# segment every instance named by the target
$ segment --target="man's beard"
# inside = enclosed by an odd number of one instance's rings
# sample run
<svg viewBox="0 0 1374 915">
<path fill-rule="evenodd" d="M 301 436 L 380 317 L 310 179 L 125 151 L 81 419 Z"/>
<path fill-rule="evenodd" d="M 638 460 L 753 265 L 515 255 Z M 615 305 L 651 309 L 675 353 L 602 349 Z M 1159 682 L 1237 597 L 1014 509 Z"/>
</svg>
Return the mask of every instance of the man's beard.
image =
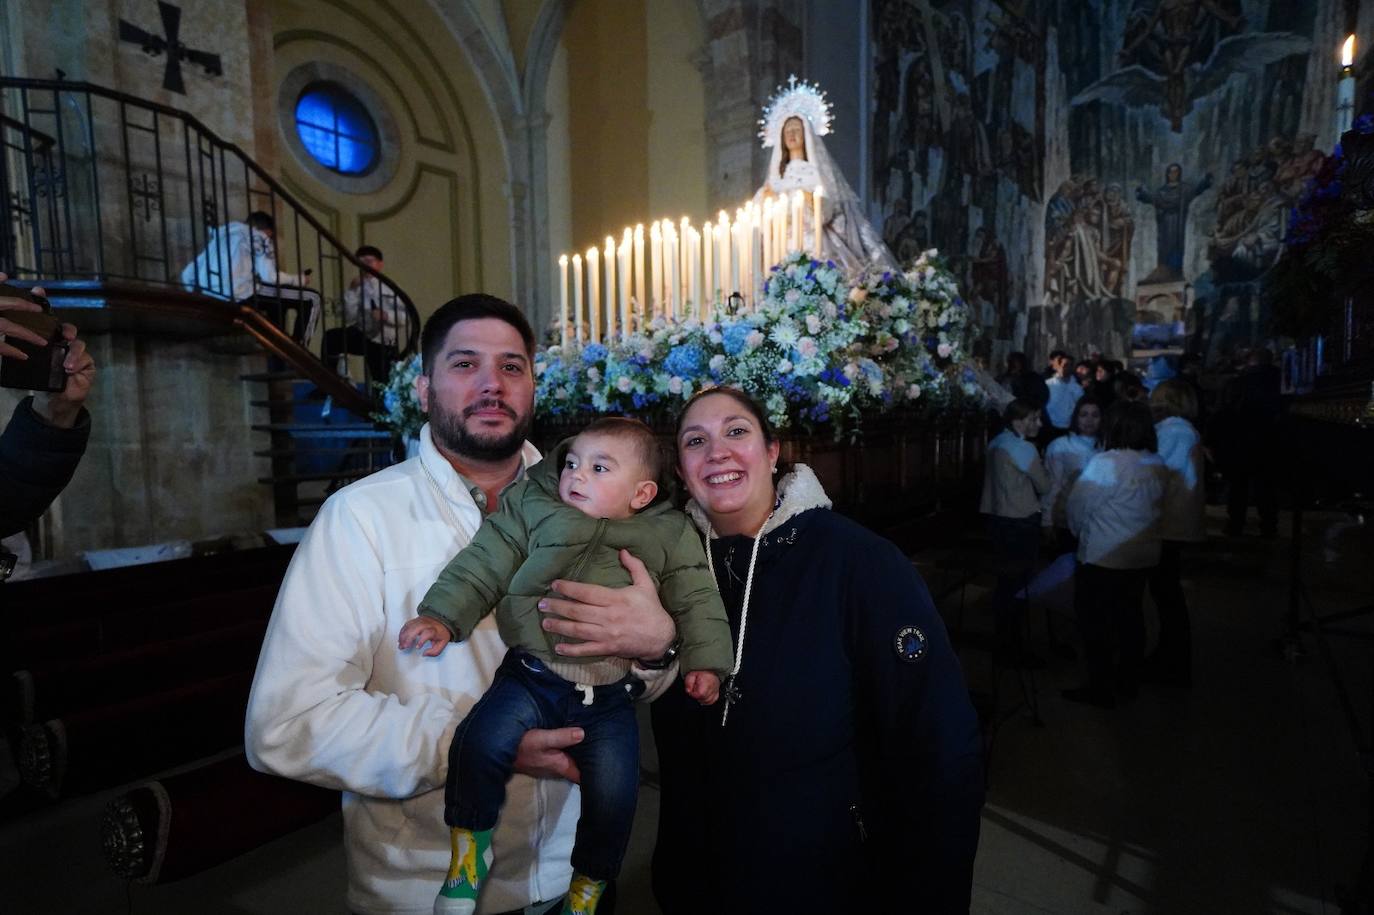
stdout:
<svg viewBox="0 0 1374 915">
<path fill-rule="evenodd" d="M 490 462 L 504 460 L 520 452 L 532 426 L 532 411 L 522 417 L 506 403 L 493 399 L 479 401 L 464 409 L 461 414 L 448 411 L 436 398 L 430 398 L 428 417 L 432 437 L 439 446 L 457 455 L 478 461 Z M 501 436 L 475 434 L 466 427 L 465 422 L 477 410 L 499 408 L 516 420 L 516 425 L 509 433 Z"/>
</svg>

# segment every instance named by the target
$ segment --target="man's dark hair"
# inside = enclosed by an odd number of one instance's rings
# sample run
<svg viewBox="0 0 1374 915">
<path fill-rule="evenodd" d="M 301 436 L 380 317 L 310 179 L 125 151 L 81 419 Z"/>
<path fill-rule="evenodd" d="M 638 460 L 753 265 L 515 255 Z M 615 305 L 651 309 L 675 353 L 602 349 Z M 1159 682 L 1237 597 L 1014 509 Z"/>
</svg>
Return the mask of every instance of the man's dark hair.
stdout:
<svg viewBox="0 0 1374 915">
<path fill-rule="evenodd" d="M 1157 440 L 1153 416 L 1148 405 L 1142 402 L 1118 400 L 1108 410 L 1104 421 L 1102 438 L 1104 450 L 1123 449 L 1157 452 Z"/>
<path fill-rule="evenodd" d="M 503 321 L 515 329 L 521 335 L 527 357 L 533 362 L 535 343 L 534 333 L 524 314 L 513 304 L 494 296 L 481 293 L 472 293 L 451 299 L 434 312 L 424 324 L 421 335 L 422 369 L 426 375 L 431 373 L 440 350 L 451 328 L 462 321 L 491 318 Z"/>
<path fill-rule="evenodd" d="M 268 231 L 275 233 L 275 222 L 272 216 L 268 213 L 264 211 L 253 211 L 248 218 L 248 224 L 250 228 Z"/>
<path fill-rule="evenodd" d="M 370 256 L 379 260 L 384 260 L 383 252 L 378 247 L 371 245 L 361 245 L 355 252 L 355 256 L 359 259 Z"/>
<path fill-rule="evenodd" d="M 1067 352 L 1061 349 L 1056 349 L 1049 352 L 1048 361 L 1051 362 L 1059 358 L 1067 360 L 1071 358 Z"/>
<path fill-rule="evenodd" d="M 623 416 L 609 416 L 597 419 L 582 430 L 578 435 L 600 435 L 631 442 L 635 447 L 643 464 L 647 479 L 652 480 L 663 490 L 666 483 L 663 477 L 665 463 L 662 446 L 650 427 L 640 420 Z"/>
<path fill-rule="evenodd" d="M 1013 423 L 1039 413 L 1041 408 L 1031 401 L 1021 398 L 1016 398 L 1009 402 L 1004 410 L 1002 418 L 1008 428 Z"/>
</svg>

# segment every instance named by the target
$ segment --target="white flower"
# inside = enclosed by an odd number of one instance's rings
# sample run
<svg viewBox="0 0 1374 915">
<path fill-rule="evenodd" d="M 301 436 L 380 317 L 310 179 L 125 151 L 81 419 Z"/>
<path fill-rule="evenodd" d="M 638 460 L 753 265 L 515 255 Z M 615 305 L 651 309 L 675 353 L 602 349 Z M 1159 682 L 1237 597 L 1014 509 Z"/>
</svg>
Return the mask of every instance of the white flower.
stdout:
<svg viewBox="0 0 1374 915">
<path fill-rule="evenodd" d="M 805 319 L 808 333 L 813 334 L 819 334 L 822 324 L 820 317 L 814 314 L 808 314 Z"/>
<path fill-rule="evenodd" d="M 592 366 L 587 369 L 586 375 L 591 382 L 597 382 L 601 380 L 601 374 L 600 369 L 596 366 Z"/>
<path fill-rule="evenodd" d="M 746 346 L 750 349 L 754 349 L 761 345 L 765 339 L 765 335 L 760 331 L 756 330 L 749 333 L 745 340 Z"/>
<path fill-rule="evenodd" d="M 894 298 L 891 304 L 891 313 L 898 314 L 905 314 L 909 312 L 911 305 L 910 300 L 903 296 L 899 296 Z"/>
<path fill-rule="evenodd" d="M 921 394 L 921 388 L 919 384 L 912 383 L 908 387 L 906 393 L 908 399 L 915 400 L 919 398 Z"/>
<path fill-rule="evenodd" d="M 673 394 L 678 395 L 682 393 L 683 389 L 683 379 L 679 376 L 675 376 L 670 377 L 668 384 L 668 390 Z"/>
<path fill-rule="evenodd" d="M 940 343 L 937 347 L 937 352 L 940 358 L 949 358 L 952 352 L 952 347 L 947 343 Z"/>
<path fill-rule="evenodd" d="M 800 336 L 794 324 L 789 320 L 783 320 L 776 325 L 769 336 L 775 342 L 785 348 L 793 347 L 797 342 Z"/>
<path fill-rule="evenodd" d="M 822 311 L 826 318 L 833 319 L 837 316 L 838 312 L 837 306 L 832 301 L 826 301 L 822 307 Z"/>
<path fill-rule="evenodd" d="M 630 391 L 632 386 L 632 379 L 627 375 L 621 375 L 617 380 L 616 385 L 618 390 L 623 393 L 626 393 Z"/>
<path fill-rule="evenodd" d="M 652 345 L 647 345 L 639 350 L 638 355 L 645 360 L 648 361 L 652 360 L 654 356 L 654 349 Z"/>
<path fill-rule="evenodd" d="M 723 335 L 717 330 L 712 330 L 708 336 L 708 338 L 712 344 L 719 345 L 723 343 Z"/>
<path fill-rule="evenodd" d="M 536 361 L 534 368 L 534 373 L 537 377 L 543 375 L 547 368 L 547 363 L 540 361 Z"/>
<path fill-rule="evenodd" d="M 783 357 L 777 364 L 777 371 L 782 374 L 786 374 L 792 371 L 793 365 L 791 361 Z"/>
<path fill-rule="evenodd" d="M 787 291 L 784 296 L 784 300 L 789 304 L 794 304 L 801 299 L 801 292 L 797 289 L 794 288 Z"/>
<path fill-rule="evenodd" d="M 911 325 L 909 321 L 904 318 L 900 318 L 892 324 L 894 331 L 898 334 L 903 334 L 911 329 Z"/>
<path fill-rule="evenodd" d="M 722 354 L 716 354 L 709 359 L 709 368 L 714 372 L 719 372 L 724 366 L 726 362 L 726 357 Z"/>
<path fill-rule="evenodd" d="M 816 342 L 813 338 L 808 336 L 800 339 L 797 344 L 797 351 L 802 357 L 808 359 L 814 357 L 818 351 L 818 346 Z"/>
<path fill-rule="evenodd" d="M 851 361 L 846 363 L 842 370 L 843 373 L 848 380 L 852 381 L 856 379 L 860 373 L 860 368 L 855 362 Z"/>
</svg>

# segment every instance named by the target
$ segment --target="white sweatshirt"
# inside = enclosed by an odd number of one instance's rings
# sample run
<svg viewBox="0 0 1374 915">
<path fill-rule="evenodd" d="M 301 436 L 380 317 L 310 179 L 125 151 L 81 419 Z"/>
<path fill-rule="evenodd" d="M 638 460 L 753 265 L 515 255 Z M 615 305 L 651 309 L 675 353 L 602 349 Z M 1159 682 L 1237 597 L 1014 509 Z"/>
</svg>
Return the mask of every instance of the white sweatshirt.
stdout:
<svg viewBox="0 0 1374 915">
<path fill-rule="evenodd" d="M 1069 493 L 1086 463 L 1100 449 L 1096 438 L 1075 433 L 1053 439 L 1046 449 L 1044 459 L 1051 485 L 1042 498 L 1042 526 L 1067 528 L 1066 505 Z"/>
<path fill-rule="evenodd" d="M 1036 515 L 1041 509 L 1041 496 L 1050 487 L 1050 480 L 1035 446 L 1008 428 L 997 435 L 988 444 L 985 457 L 984 479 L 979 511 L 984 514 L 1017 519 L 1022 519 Z"/>
<path fill-rule="evenodd" d="M 259 770 L 343 791 L 349 908 L 357 913 L 429 913 L 451 858 L 442 802 L 449 744 L 456 725 L 486 690 L 506 651 L 490 614 L 466 640 L 449 645 L 436 659 L 397 650 L 398 633 L 447 562 L 471 539 L 483 515 L 451 466 L 434 448 L 427 425 L 421 432 L 420 456 L 353 483 L 327 500 L 292 558 L 270 621 L 249 700 L 245 739 L 249 762 Z M 478 912 L 500 912 L 559 897 L 571 881 L 570 855 L 580 807 L 578 790 L 567 781 L 513 776 L 493 840 L 495 860 Z M 527 466 L 540 456 L 528 443 L 523 454 Z"/>
<path fill-rule="evenodd" d="M 1136 569 L 1152 567 L 1158 563 L 1160 554 L 1160 519 L 1167 472 L 1163 460 L 1154 452 L 1125 449 L 1114 449 L 1096 455 L 1089 459 L 1069 495 L 1067 513 L 1070 530 L 1079 538 L 1078 561 L 1116 569 Z"/>
<path fill-rule="evenodd" d="M 1197 542 L 1205 539 L 1205 524 L 1204 457 L 1198 432 L 1188 420 L 1181 417 L 1169 417 L 1155 424 L 1159 454 L 1168 468 L 1168 482 L 1165 495 L 1161 525 L 1161 539 L 1171 541 Z"/>
</svg>

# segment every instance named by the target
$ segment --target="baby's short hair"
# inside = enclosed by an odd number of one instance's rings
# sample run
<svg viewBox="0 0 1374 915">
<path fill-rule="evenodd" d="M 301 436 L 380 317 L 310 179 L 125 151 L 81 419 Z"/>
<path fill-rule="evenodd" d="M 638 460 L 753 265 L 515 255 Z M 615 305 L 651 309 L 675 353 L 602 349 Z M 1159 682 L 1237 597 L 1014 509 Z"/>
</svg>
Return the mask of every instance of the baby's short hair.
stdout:
<svg viewBox="0 0 1374 915">
<path fill-rule="evenodd" d="M 601 435 L 632 442 L 636 447 L 647 475 L 646 479 L 652 480 L 661 487 L 663 483 L 662 476 L 665 463 L 662 448 L 652 429 L 642 421 L 630 417 L 618 416 L 611 416 L 597 419 L 582 430 L 579 435 Z"/>
</svg>

